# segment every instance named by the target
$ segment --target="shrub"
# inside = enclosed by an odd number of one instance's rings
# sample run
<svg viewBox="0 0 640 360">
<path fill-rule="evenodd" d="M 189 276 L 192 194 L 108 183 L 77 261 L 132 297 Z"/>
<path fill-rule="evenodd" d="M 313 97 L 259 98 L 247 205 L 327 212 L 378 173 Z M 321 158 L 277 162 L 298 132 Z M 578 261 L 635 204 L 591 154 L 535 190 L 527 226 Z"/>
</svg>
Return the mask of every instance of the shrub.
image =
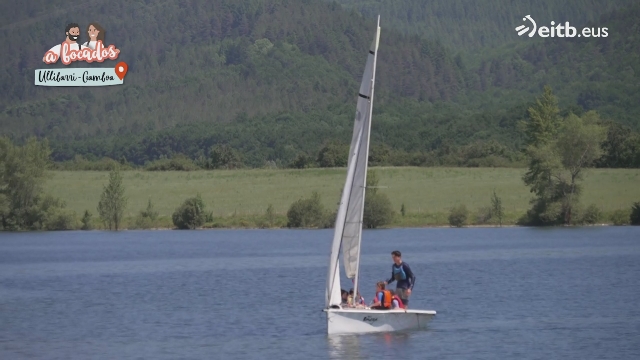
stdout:
<svg viewBox="0 0 640 360">
<path fill-rule="evenodd" d="M 87 210 L 85 210 L 85 212 L 81 220 L 82 224 L 81 230 L 90 230 L 93 228 L 92 221 L 92 214 Z"/>
<path fill-rule="evenodd" d="M 630 216 L 630 224 L 633 225 L 640 225 L 640 202 L 635 202 L 632 207 L 631 213 Z"/>
<path fill-rule="evenodd" d="M 183 155 L 178 155 L 170 159 L 160 159 L 147 163 L 144 168 L 147 171 L 193 171 L 201 169 L 195 162 Z"/>
<path fill-rule="evenodd" d="M 149 198 L 148 203 L 146 209 L 140 212 L 140 217 L 147 218 L 153 221 L 155 221 L 156 220 L 158 216 L 158 212 L 156 211 L 155 210 L 153 205 L 150 198 Z"/>
<path fill-rule="evenodd" d="M 313 192 L 312 196 L 307 199 L 301 199 L 293 203 L 290 207 L 287 213 L 288 222 L 286 226 L 295 228 L 302 227 L 320 227 L 326 222 L 324 209 L 320 201 L 320 197 L 317 192 Z"/>
<path fill-rule="evenodd" d="M 263 168 L 268 169 L 277 169 L 278 167 L 277 162 L 272 160 L 268 160 L 264 162 Z"/>
<path fill-rule="evenodd" d="M 307 155 L 303 153 L 299 153 L 296 157 L 289 165 L 290 168 L 302 169 L 310 167 L 311 163 L 311 161 Z"/>
<path fill-rule="evenodd" d="M 389 198 L 384 194 L 375 192 L 366 195 L 364 207 L 363 220 L 363 226 L 367 228 L 377 228 L 388 224 L 392 222 L 394 216 L 394 212 Z"/>
<path fill-rule="evenodd" d="M 582 217 L 582 222 L 586 224 L 590 224 L 591 225 L 596 224 L 601 220 L 602 216 L 602 214 L 600 210 L 595 204 L 590 204 L 584 211 L 584 213 Z"/>
<path fill-rule="evenodd" d="M 394 212 L 390 201 L 386 195 L 378 193 L 378 187 L 379 179 L 376 171 L 369 169 L 367 173 L 365 201 L 363 215 L 363 226 L 367 228 L 376 228 L 391 223 L 394 216 Z"/>
<path fill-rule="evenodd" d="M 196 197 L 190 198 L 184 201 L 182 205 L 176 209 L 172 216 L 173 224 L 179 229 L 194 229 L 203 225 L 206 219 L 206 215 L 204 211 L 205 207 L 204 203 L 199 194 Z"/>
<path fill-rule="evenodd" d="M 136 218 L 135 223 L 135 227 L 141 229 L 147 229 L 152 227 L 153 223 L 158 217 L 158 212 L 154 210 L 154 206 L 149 198 L 146 209 L 141 211 Z"/>
<path fill-rule="evenodd" d="M 242 160 L 240 155 L 235 149 L 228 145 L 217 145 L 211 148 L 209 156 L 209 164 L 208 168 L 215 169 L 233 169 L 237 168 L 242 167 Z"/>
<path fill-rule="evenodd" d="M 332 213 L 327 211 L 322 228 L 328 229 L 329 228 L 334 228 L 337 216 L 337 210 Z"/>
<path fill-rule="evenodd" d="M 116 231 L 119 229 L 128 201 L 124 193 L 125 189 L 122 183 L 122 176 L 118 168 L 116 168 L 110 172 L 108 185 L 104 186 L 103 191 L 97 209 L 101 218 L 110 231 L 114 227 Z"/>
<path fill-rule="evenodd" d="M 265 220 L 269 227 L 273 227 L 275 223 L 276 217 L 275 211 L 273 205 L 271 204 L 269 204 L 265 212 Z"/>
<path fill-rule="evenodd" d="M 55 198 L 49 195 L 47 195 L 37 200 L 37 206 L 33 207 L 27 211 L 26 215 L 31 221 L 33 225 L 32 225 L 31 229 L 36 230 L 70 230 L 75 228 L 76 223 L 75 212 L 66 209 L 66 203 L 59 198 Z"/>
<path fill-rule="evenodd" d="M 392 148 L 385 144 L 378 144 L 370 147 L 368 159 L 370 166 L 375 166 L 388 165 L 391 155 L 393 151 Z M 344 154 L 348 153 L 348 151 Z"/>
<path fill-rule="evenodd" d="M 406 215 L 406 210 L 405 205 L 403 202 L 401 206 L 400 212 L 403 217 Z"/>
<path fill-rule="evenodd" d="M 349 147 L 346 145 L 335 143 L 329 143 L 322 148 L 319 152 L 317 158 L 317 162 L 320 167 L 347 167 Z"/>
<path fill-rule="evenodd" d="M 621 225 L 625 225 L 629 224 L 629 220 L 630 216 L 628 211 L 621 209 L 614 211 L 611 216 L 611 221 L 612 221 L 614 225 L 620 226 Z"/>
<path fill-rule="evenodd" d="M 131 227 L 133 229 L 150 229 L 152 225 L 151 219 L 138 215 L 135 220 Z"/>
<path fill-rule="evenodd" d="M 559 202 L 546 203 L 546 207 L 542 211 L 538 213 L 538 217 L 542 223 L 542 225 L 556 225 L 562 223 L 562 204 Z"/>
<path fill-rule="evenodd" d="M 475 218 L 476 223 L 479 224 L 487 224 L 492 218 L 492 211 L 491 207 L 482 207 L 477 210 L 477 212 Z"/>
<path fill-rule="evenodd" d="M 71 230 L 76 228 L 76 213 L 68 209 L 60 208 L 56 208 L 56 209 L 48 213 L 44 225 L 44 230 Z"/>
<path fill-rule="evenodd" d="M 451 226 L 460 227 L 464 226 L 466 224 L 468 215 L 468 208 L 463 204 L 452 208 L 449 215 L 448 219 Z"/>
<path fill-rule="evenodd" d="M 489 218 L 496 217 L 498 220 L 500 226 L 502 226 L 502 222 L 504 215 L 504 207 L 503 207 L 501 198 L 500 197 L 499 198 L 494 188 L 494 190 L 491 199 L 491 203 L 492 203 L 489 214 Z"/>
</svg>

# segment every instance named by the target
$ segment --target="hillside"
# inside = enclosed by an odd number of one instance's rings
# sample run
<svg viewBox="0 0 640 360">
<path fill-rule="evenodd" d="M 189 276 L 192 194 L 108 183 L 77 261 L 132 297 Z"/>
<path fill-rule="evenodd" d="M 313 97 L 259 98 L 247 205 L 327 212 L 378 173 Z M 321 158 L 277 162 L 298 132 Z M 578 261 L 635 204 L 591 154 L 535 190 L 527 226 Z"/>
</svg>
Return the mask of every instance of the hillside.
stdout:
<svg viewBox="0 0 640 360">
<path fill-rule="evenodd" d="M 339 5 L 319 1 L 255 0 L 179 1 L 120 1 L 74 8 L 73 21 L 86 24 L 98 17 L 106 32 L 106 39 L 122 50 L 119 59 L 128 63 L 129 69 L 124 86 L 104 88 L 42 88 L 33 85 L 34 69 L 44 67 L 42 56 L 47 49 L 64 39 L 64 28 L 70 16 L 61 10 L 68 7 L 68 2 L 43 2 L 43 11 L 34 15 L 27 9 L 3 9 L 15 14 L 1 30 L 5 71 L 0 74 L 4 95 L 0 103 L 2 132 L 18 138 L 33 134 L 65 141 L 99 135 L 134 133 L 196 122 L 228 122 L 241 113 L 250 116 L 286 110 L 304 112 L 353 99 L 375 24 L 354 13 L 345 12 Z M 379 60 L 378 93 L 424 100 L 450 100 L 463 86 L 461 73 L 440 45 L 385 29 Z"/>
<path fill-rule="evenodd" d="M 213 145 L 226 144 L 240 152 L 244 165 L 258 167 L 270 161 L 284 167 L 300 156 L 314 157 L 328 141 L 349 142 L 358 84 L 375 24 L 372 19 L 323 0 L 116 1 L 108 4 L 83 3 L 73 7 L 73 19 L 69 21 L 67 1 L 35 1 L 23 6 L 0 5 L 0 16 L 6 23 L 0 29 L 5 71 L 0 72 L 4 95 L 0 100 L 0 133 L 19 141 L 30 135 L 50 138 L 55 161 L 69 160 L 80 154 L 92 160 L 106 156 L 139 164 L 182 153 L 193 159 L 206 156 Z M 606 14 L 587 26 L 610 27 L 609 38 L 573 39 L 522 39 L 493 48 L 494 43 L 455 57 L 443 44 L 412 35 L 403 35 L 396 16 L 383 17 L 372 134 L 372 154 L 377 164 L 400 165 L 510 166 L 519 160 L 522 136 L 518 125 L 544 84 L 550 84 L 558 95 L 563 114 L 594 109 L 616 124 L 610 143 L 624 142 L 625 161 L 608 161 L 619 154 L 608 154 L 599 166 L 631 166 L 640 162 L 640 137 L 631 130 L 640 130 L 639 33 L 640 5 Z M 99 88 L 41 88 L 33 85 L 34 69 L 45 67 L 41 60 L 44 51 L 61 40 L 65 24 L 70 21 L 86 24 L 97 19 L 107 30 L 107 42 L 116 44 L 130 69 L 123 86 Z M 562 6 L 549 3 L 541 17 L 572 16 L 581 8 L 583 19 L 592 19 L 597 10 L 615 8 L 626 2 L 599 3 L 573 0 Z M 527 7 L 516 1 L 511 9 L 503 9 L 488 1 L 480 12 L 475 12 L 476 25 L 492 23 L 497 15 L 503 20 L 496 25 L 507 26 L 511 15 Z M 434 14 L 453 16 L 467 2 L 453 1 L 451 7 L 435 0 L 429 6 L 442 5 Z M 414 2 L 384 2 L 385 8 L 409 11 Z M 461 32 L 470 23 L 462 16 L 454 22 Z M 494 6 L 495 14 L 485 10 Z"/>
<path fill-rule="evenodd" d="M 566 105 L 574 104 L 585 110 L 597 110 L 607 117 L 640 130 L 640 53 L 640 4 L 632 7 L 603 15 L 598 21 L 587 23 L 585 27 L 608 27 L 610 36 L 603 38 L 550 38 L 524 45 L 520 44 L 506 45 L 494 51 L 489 59 L 482 60 L 480 65 L 472 71 L 467 80 L 470 89 L 480 93 L 491 93 L 497 90 L 501 92 L 492 98 L 498 102 L 511 98 L 539 93 L 539 89 L 549 83 Z M 482 99 L 486 104 L 491 99 Z"/>
</svg>

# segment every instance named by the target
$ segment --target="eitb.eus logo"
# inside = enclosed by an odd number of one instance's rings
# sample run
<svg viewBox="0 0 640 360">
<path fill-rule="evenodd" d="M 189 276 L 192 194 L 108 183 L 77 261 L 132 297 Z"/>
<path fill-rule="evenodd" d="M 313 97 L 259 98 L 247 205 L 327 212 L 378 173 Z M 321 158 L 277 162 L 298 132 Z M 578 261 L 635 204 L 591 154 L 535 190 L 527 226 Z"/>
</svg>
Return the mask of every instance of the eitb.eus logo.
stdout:
<svg viewBox="0 0 640 360">
<path fill-rule="evenodd" d="M 550 21 L 551 27 L 541 26 L 538 29 L 536 22 L 530 15 L 526 15 L 523 19 L 528 24 L 521 25 L 515 28 L 519 37 L 528 32 L 528 37 L 532 37 L 537 33 L 539 36 L 544 38 L 549 37 L 565 37 L 572 38 L 576 36 L 579 37 L 608 37 L 608 28 L 597 28 L 585 27 L 579 33 L 576 28 L 570 25 L 568 21 L 563 24 L 558 22 L 557 26 L 554 21 Z"/>
</svg>

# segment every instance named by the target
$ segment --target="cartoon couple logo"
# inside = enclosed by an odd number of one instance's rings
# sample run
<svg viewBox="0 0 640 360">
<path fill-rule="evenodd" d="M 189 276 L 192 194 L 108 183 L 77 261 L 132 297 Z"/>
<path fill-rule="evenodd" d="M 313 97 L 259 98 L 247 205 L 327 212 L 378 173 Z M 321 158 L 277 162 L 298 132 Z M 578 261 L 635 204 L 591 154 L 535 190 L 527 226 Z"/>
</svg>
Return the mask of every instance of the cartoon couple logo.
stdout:
<svg viewBox="0 0 640 360">
<path fill-rule="evenodd" d="M 43 62 L 50 64 L 56 63 L 60 58 L 63 64 L 68 65 L 74 61 L 85 61 L 90 63 L 95 61 L 102 62 L 106 59 L 116 60 L 120 52 L 113 44 L 106 47 L 103 44 L 106 30 L 96 22 L 92 22 L 87 26 L 86 30 L 89 40 L 80 45 L 80 26 L 76 23 L 71 23 L 66 26 L 65 31 L 66 38 L 62 43 L 55 46 L 46 52 L 43 58 Z"/>
</svg>

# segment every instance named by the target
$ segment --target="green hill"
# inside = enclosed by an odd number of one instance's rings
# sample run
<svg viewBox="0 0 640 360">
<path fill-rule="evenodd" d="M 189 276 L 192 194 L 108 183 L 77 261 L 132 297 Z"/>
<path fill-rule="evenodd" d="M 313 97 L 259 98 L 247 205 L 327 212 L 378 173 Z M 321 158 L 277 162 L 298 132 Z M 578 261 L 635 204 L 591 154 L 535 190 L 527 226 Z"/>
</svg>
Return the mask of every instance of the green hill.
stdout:
<svg viewBox="0 0 640 360">
<path fill-rule="evenodd" d="M 262 166 L 267 162 L 285 165 L 302 155 L 315 157 L 319 149 L 329 141 L 345 143 L 349 140 L 358 85 L 375 25 L 370 13 L 345 10 L 340 4 L 316 0 L 115 1 L 108 4 L 86 3 L 70 6 L 67 1 L 38 1 L 20 6 L 0 5 L 0 17 L 6 25 L 0 27 L 4 71 L 0 72 L 4 95 L 0 99 L 0 133 L 19 141 L 32 135 L 51 139 L 55 161 L 71 160 L 78 154 L 92 159 L 106 156 L 139 164 L 182 153 L 194 159 L 207 155 L 212 145 L 227 144 L 241 153 L 245 165 Z M 561 4 L 546 2 L 535 7 L 547 9 L 542 13 L 527 12 L 544 19 L 571 19 L 571 23 L 598 19 L 584 26 L 610 27 L 609 37 L 584 39 L 518 38 L 514 30 L 529 2 L 517 2 L 500 7 L 497 2 L 435 1 L 424 7 L 432 20 L 420 20 L 415 1 L 357 2 L 382 6 L 382 32 L 378 66 L 372 140 L 372 155 L 378 163 L 396 165 L 431 165 L 502 166 L 518 162 L 522 136 L 517 126 L 544 84 L 550 84 L 558 95 L 564 113 L 595 109 L 617 124 L 614 138 L 632 144 L 623 151 L 640 152 L 640 138 L 631 131 L 640 129 L 639 33 L 640 5 L 597 16 L 600 11 L 616 9 L 629 2 L 621 1 L 606 3 L 574 0 Z M 34 69 L 46 67 L 41 58 L 46 50 L 63 39 L 64 26 L 71 21 L 84 25 L 96 20 L 107 29 L 107 42 L 116 44 L 130 68 L 123 86 L 96 88 L 49 88 L 33 86 Z M 453 56 L 445 36 L 433 42 L 402 25 L 401 13 L 411 15 L 411 24 L 426 24 L 454 37 L 464 52 Z M 476 34 L 493 40 L 474 50 Z M 615 161 L 616 166 L 629 166 L 634 161 Z M 506 38 L 495 35 L 508 28 Z M 109 60 L 101 66 L 115 65 Z"/>
<path fill-rule="evenodd" d="M 633 7 L 603 15 L 598 21 L 586 24 L 585 28 L 607 27 L 609 36 L 596 38 L 547 38 L 527 44 L 506 45 L 495 51 L 490 58 L 482 60 L 480 65 L 470 75 L 467 84 L 477 92 L 492 92 L 500 89 L 500 95 L 491 97 L 498 101 L 510 98 L 517 99 L 519 93 L 524 97 L 539 93 L 539 89 L 546 84 L 550 84 L 566 105 L 575 104 L 585 110 L 597 110 L 607 117 L 640 130 L 640 48 L 640 4 Z M 486 103 L 489 99 L 482 99 Z"/>
<path fill-rule="evenodd" d="M 1 132 L 18 138 L 32 134 L 66 141 L 97 135 L 119 134 L 167 128 L 175 125 L 205 121 L 211 123 L 230 121 L 242 112 L 248 115 L 293 111 L 304 112 L 351 100 L 357 88 L 375 24 L 354 13 L 345 12 L 339 5 L 314 1 L 259 0 L 196 0 L 188 2 L 143 1 L 119 1 L 74 9 L 72 20 L 85 25 L 99 14 L 100 22 L 106 30 L 107 41 L 115 44 L 122 50 L 119 59 L 128 63 L 129 69 L 124 86 L 91 89 L 81 88 L 42 88 L 33 85 L 34 69 L 46 67 L 41 60 L 45 50 L 64 39 L 64 27 L 71 19 L 67 13 L 56 11 L 69 3 L 46 3 L 51 16 L 42 15 L 37 23 L 24 19 L 26 10 L 16 10 L 15 22 L 2 28 L 2 43 L 4 51 L 0 56 L 6 68 L 0 75 L 0 81 L 6 85 L 0 105 L 0 121 L 5 124 Z M 385 31 L 379 59 L 378 93 L 427 100 L 449 100 L 463 87 L 460 72 L 440 45 L 391 31 Z"/>
</svg>

